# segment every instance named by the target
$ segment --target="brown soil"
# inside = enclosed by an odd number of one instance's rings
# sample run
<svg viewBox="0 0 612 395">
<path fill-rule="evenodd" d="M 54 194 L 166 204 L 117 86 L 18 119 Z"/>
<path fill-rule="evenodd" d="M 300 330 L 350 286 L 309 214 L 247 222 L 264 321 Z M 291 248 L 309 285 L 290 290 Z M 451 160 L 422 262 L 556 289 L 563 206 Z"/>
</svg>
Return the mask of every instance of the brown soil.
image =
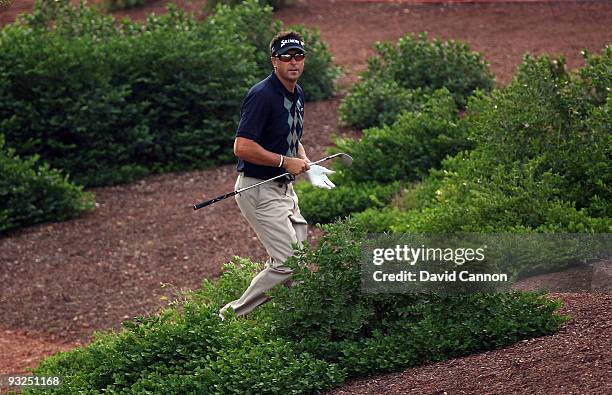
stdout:
<svg viewBox="0 0 612 395">
<path fill-rule="evenodd" d="M 98 206 L 96 211 L 73 221 L 33 226 L 0 239 L 0 278 L 2 282 L 0 334 L 0 374 L 20 372 L 47 354 L 89 341 L 93 331 L 119 327 L 120 320 L 155 311 L 173 298 L 177 290 L 197 288 L 203 278 L 217 277 L 222 264 L 235 255 L 260 259 L 265 253 L 231 198 L 195 213 L 190 204 L 232 190 L 234 179 L 233 165 L 208 170 L 155 176 L 128 185 L 94 189 Z M 364 2 L 344 0 L 296 0 L 294 5 L 275 13 L 280 20 L 319 28 L 337 63 L 343 66 L 348 74 L 340 80 L 344 89 L 364 70 L 375 40 L 394 40 L 409 32 L 428 31 L 431 38 L 467 40 L 473 49 L 483 53 L 500 83 L 507 84 L 525 52 L 564 55 L 570 68 L 582 66 L 580 49 L 598 52 L 612 40 L 612 4 L 604 1 L 479 4 L 435 4 L 415 5 L 408 2 Z M 409 370 L 403 373 L 356 381 L 340 389 L 336 393 L 583 393 L 612 393 L 608 378 L 612 372 L 610 346 L 612 299 L 604 293 L 552 294 L 566 301 L 564 311 L 574 318 L 559 334 L 516 344 L 512 347 Z M 356 135 L 337 126 L 338 99 L 307 104 L 305 143 L 311 158 L 321 157 L 334 132 Z M 0 12 L 0 25 L 11 22 L 18 11 L 30 10 L 34 1 L 15 1 L 11 8 Z M 151 11 L 163 13 L 165 2 L 160 0 L 138 9 L 118 13 L 140 20 Z M 182 7 L 199 13 L 203 0 L 176 1 Z"/>
</svg>

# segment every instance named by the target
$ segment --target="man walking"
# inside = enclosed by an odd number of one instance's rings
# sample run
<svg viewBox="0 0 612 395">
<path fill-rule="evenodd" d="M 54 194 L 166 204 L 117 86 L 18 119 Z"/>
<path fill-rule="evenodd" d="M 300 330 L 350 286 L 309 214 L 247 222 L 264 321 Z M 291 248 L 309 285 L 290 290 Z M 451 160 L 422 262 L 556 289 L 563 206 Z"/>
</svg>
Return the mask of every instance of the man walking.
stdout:
<svg viewBox="0 0 612 395">
<path fill-rule="evenodd" d="M 297 175 L 307 172 L 311 169 L 310 162 L 300 141 L 303 130 L 304 108 L 304 94 L 297 82 L 303 72 L 306 53 L 303 38 L 299 33 L 291 31 L 279 33 L 270 42 L 270 51 L 273 73 L 250 89 L 242 104 L 240 121 L 234 145 L 234 152 L 238 159 L 238 175 L 235 190 L 253 185 L 264 180 L 289 172 L 291 176 L 277 179 L 236 195 L 236 201 L 242 213 L 261 241 L 270 257 L 265 267 L 252 281 L 250 285 L 240 298 L 225 305 L 220 311 L 221 319 L 227 309 L 232 308 L 238 317 L 244 315 L 271 298 L 264 293 L 280 283 L 289 284 L 293 270 L 283 264 L 293 253 L 293 244 L 301 245 L 307 238 L 307 223 L 300 213 L 297 196 L 294 191 L 292 182 Z M 325 174 L 332 172 L 314 164 L 309 180 L 319 186 L 329 188 L 334 187 Z"/>
</svg>

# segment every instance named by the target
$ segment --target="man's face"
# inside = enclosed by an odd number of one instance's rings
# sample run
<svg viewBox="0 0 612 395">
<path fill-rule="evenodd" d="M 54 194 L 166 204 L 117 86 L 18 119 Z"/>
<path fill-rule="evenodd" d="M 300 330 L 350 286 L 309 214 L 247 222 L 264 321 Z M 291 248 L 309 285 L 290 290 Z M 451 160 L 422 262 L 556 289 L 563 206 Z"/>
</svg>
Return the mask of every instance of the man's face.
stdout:
<svg viewBox="0 0 612 395">
<path fill-rule="evenodd" d="M 272 57 L 272 63 L 275 68 L 277 76 L 281 79 L 283 79 L 289 82 L 296 82 L 302 74 L 304 69 L 304 59 L 297 60 L 292 55 L 289 61 L 283 61 L 277 57 Z M 284 54 L 294 55 L 304 53 L 297 49 L 290 49 Z"/>
</svg>

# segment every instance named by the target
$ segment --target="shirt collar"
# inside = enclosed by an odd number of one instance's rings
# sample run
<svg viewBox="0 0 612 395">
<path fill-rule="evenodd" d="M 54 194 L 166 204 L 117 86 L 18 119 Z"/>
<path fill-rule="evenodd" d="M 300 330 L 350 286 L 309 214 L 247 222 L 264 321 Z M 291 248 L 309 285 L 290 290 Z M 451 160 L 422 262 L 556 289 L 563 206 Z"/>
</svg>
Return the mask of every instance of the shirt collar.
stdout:
<svg viewBox="0 0 612 395">
<path fill-rule="evenodd" d="M 297 84 L 293 93 L 287 90 L 287 89 L 278 78 L 274 72 L 272 72 L 270 76 L 271 79 L 276 90 L 280 93 L 289 98 L 293 99 L 296 97 L 297 93 Z"/>
</svg>

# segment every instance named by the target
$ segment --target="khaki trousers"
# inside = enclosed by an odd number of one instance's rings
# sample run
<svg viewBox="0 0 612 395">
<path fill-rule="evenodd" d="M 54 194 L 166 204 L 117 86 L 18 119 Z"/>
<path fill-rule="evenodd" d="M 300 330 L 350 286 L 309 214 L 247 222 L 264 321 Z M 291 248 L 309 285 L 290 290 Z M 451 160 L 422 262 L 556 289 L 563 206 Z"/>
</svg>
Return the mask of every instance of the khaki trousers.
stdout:
<svg viewBox="0 0 612 395">
<path fill-rule="evenodd" d="M 230 306 L 235 312 L 238 317 L 249 313 L 256 307 L 268 301 L 270 297 L 264 293 L 277 285 L 282 283 L 289 285 L 292 273 L 291 269 L 283 264 L 293 253 L 293 245 L 297 243 L 300 247 L 307 237 L 307 223 L 299 211 L 298 198 L 294 191 L 292 184 L 285 184 L 272 181 L 236 195 L 237 204 L 243 214 L 270 256 L 263 270 L 255 276 L 249 286 L 240 298 L 225 305 L 221 310 L 222 315 Z M 236 181 L 235 190 L 256 184 L 262 180 L 245 176 L 241 173 Z"/>
</svg>

